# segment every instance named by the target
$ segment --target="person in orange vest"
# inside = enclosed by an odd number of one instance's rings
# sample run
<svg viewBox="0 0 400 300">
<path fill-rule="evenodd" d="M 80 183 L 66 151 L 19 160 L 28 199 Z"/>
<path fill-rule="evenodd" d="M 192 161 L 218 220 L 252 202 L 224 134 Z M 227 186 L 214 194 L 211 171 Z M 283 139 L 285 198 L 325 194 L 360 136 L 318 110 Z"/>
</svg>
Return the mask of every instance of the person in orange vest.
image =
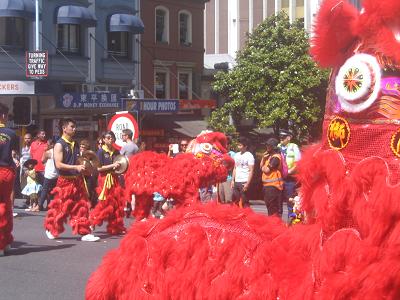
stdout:
<svg viewBox="0 0 400 300">
<path fill-rule="evenodd" d="M 262 159 L 260 163 L 260 167 L 262 172 L 263 194 L 264 199 L 266 206 L 268 210 L 268 215 L 281 215 L 282 196 L 283 186 L 283 182 L 281 156 L 278 146 L 279 143 L 277 139 L 273 138 L 269 138 L 266 143 L 266 152 L 263 153 Z"/>
</svg>

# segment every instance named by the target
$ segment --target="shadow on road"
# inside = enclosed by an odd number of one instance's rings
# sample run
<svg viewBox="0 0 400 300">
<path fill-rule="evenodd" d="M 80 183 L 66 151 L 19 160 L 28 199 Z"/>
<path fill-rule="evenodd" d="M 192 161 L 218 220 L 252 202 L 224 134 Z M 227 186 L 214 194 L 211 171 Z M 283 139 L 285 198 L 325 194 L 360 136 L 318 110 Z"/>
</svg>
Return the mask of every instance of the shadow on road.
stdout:
<svg viewBox="0 0 400 300">
<path fill-rule="evenodd" d="M 41 252 L 57 250 L 69 248 L 70 248 L 76 245 L 74 244 L 65 244 L 54 246 L 45 245 L 47 246 L 40 245 L 42 246 L 37 245 L 33 245 L 21 242 L 13 242 L 12 244 L 12 248 L 8 251 L 8 255 L 14 255 L 12 256 L 19 255 L 24 255 L 30 253 Z"/>
</svg>

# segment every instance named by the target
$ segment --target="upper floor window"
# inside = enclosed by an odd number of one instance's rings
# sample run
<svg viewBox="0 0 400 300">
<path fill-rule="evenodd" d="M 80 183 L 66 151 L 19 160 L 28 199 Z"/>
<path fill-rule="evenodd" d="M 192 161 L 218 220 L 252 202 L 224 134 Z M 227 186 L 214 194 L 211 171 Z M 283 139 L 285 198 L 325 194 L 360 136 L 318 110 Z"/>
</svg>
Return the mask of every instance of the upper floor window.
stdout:
<svg viewBox="0 0 400 300">
<path fill-rule="evenodd" d="M 25 50 L 26 48 L 26 23 L 25 19 L 16 17 L 0 17 L 0 46 L 5 48 L 9 48 Z"/>
<path fill-rule="evenodd" d="M 156 35 L 156 42 L 161 42 L 168 43 L 169 41 L 169 12 L 166 8 L 162 7 L 157 7 L 155 13 L 155 23 L 156 31 L 155 29 Z"/>
<path fill-rule="evenodd" d="M 178 84 L 179 91 L 178 89 L 179 95 L 178 99 L 191 99 L 192 97 L 192 77 L 190 72 L 180 72 L 178 73 L 179 85 Z"/>
<path fill-rule="evenodd" d="M 79 54 L 81 49 L 80 48 L 80 26 L 75 24 L 58 24 L 57 27 L 57 35 L 58 33 L 57 41 L 57 45 L 58 49 L 64 53 L 71 54 Z"/>
<path fill-rule="evenodd" d="M 108 54 L 110 55 L 127 58 L 129 57 L 129 48 L 130 50 L 129 43 L 129 33 L 127 32 L 109 32 L 108 35 Z"/>
<path fill-rule="evenodd" d="M 192 42 L 192 21 L 191 14 L 188 12 L 180 12 L 179 15 L 179 36 L 180 44 L 182 45 L 186 45 L 190 46 Z"/>
</svg>

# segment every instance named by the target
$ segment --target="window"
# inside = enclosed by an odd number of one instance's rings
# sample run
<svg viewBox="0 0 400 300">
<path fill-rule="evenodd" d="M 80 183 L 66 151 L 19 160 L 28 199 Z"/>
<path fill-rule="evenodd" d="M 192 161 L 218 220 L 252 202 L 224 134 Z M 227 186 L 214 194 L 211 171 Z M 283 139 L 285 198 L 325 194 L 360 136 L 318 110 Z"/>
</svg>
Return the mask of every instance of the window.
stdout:
<svg viewBox="0 0 400 300">
<path fill-rule="evenodd" d="M 79 25 L 71 24 L 59 24 L 57 25 L 58 29 L 57 31 L 58 35 L 58 41 L 57 45 L 58 49 L 64 53 L 71 54 L 79 54 L 80 52 L 80 27 Z"/>
<path fill-rule="evenodd" d="M 178 83 L 179 89 L 179 99 L 191 99 L 192 97 L 192 92 L 191 94 L 192 88 L 192 82 L 191 73 L 186 72 L 182 73 L 180 72 L 178 73 L 179 85 Z"/>
<path fill-rule="evenodd" d="M 129 36 L 128 32 L 109 32 L 108 35 L 108 53 L 110 57 L 111 55 L 115 56 L 128 58 L 130 53 L 129 48 L 130 50 L 129 43 Z"/>
<path fill-rule="evenodd" d="M 296 3 L 296 19 L 300 19 L 304 18 L 304 0 L 297 0 Z"/>
<path fill-rule="evenodd" d="M 191 17 L 190 13 L 186 12 L 180 12 L 179 15 L 179 34 L 180 44 L 182 45 L 186 45 L 190 46 L 192 41 L 191 38 Z"/>
<path fill-rule="evenodd" d="M 155 95 L 157 99 L 165 99 L 168 97 L 167 88 L 167 83 L 168 85 L 167 78 L 167 73 L 163 72 L 156 72 L 155 75 L 155 87 L 154 85 L 155 91 Z"/>
<path fill-rule="evenodd" d="M 289 17 L 289 0 L 282 0 L 281 3 L 281 10 L 284 11 Z"/>
<path fill-rule="evenodd" d="M 25 30 L 26 23 L 25 19 L 21 18 L 11 17 L 0 17 L 0 46 L 7 48 L 11 48 L 25 50 L 26 47 L 25 42 L 26 38 L 25 37 Z"/>
<path fill-rule="evenodd" d="M 167 9 L 162 7 L 157 7 L 156 10 L 155 27 L 156 25 L 156 42 L 161 42 L 168 43 L 169 39 L 169 25 L 168 27 L 169 21 L 169 14 Z"/>
</svg>

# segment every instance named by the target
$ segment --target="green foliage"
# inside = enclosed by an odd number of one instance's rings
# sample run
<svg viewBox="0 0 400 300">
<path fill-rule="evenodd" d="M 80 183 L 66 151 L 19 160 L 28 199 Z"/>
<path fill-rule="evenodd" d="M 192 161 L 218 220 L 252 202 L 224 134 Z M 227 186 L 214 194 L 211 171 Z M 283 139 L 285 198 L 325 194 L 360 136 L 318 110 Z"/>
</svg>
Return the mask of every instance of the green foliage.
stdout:
<svg viewBox="0 0 400 300">
<path fill-rule="evenodd" d="M 270 17 L 260 24 L 249 37 L 247 44 L 237 57 L 237 65 L 229 72 L 218 72 L 215 77 L 213 89 L 229 99 L 224 106 L 213 113 L 210 119 L 211 123 L 226 127 L 227 115 L 231 114 L 234 120 L 238 121 L 242 118 L 253 118 L 260 128 L 267 127 L 281 128 L 287 126 L 289 119 L 292 124 L 291 128 L 299 137 L 306 135 L 315 124 L 322 119 L 325 93 L 327 84 L 328 71 L 319 69 L 308 54 L 309 48 L 308 37 L 301 22 L 290 23 L 286 14 L 282 13 Z M 225 130 L 232 130 L 228 126 Z"/>
</svg>

